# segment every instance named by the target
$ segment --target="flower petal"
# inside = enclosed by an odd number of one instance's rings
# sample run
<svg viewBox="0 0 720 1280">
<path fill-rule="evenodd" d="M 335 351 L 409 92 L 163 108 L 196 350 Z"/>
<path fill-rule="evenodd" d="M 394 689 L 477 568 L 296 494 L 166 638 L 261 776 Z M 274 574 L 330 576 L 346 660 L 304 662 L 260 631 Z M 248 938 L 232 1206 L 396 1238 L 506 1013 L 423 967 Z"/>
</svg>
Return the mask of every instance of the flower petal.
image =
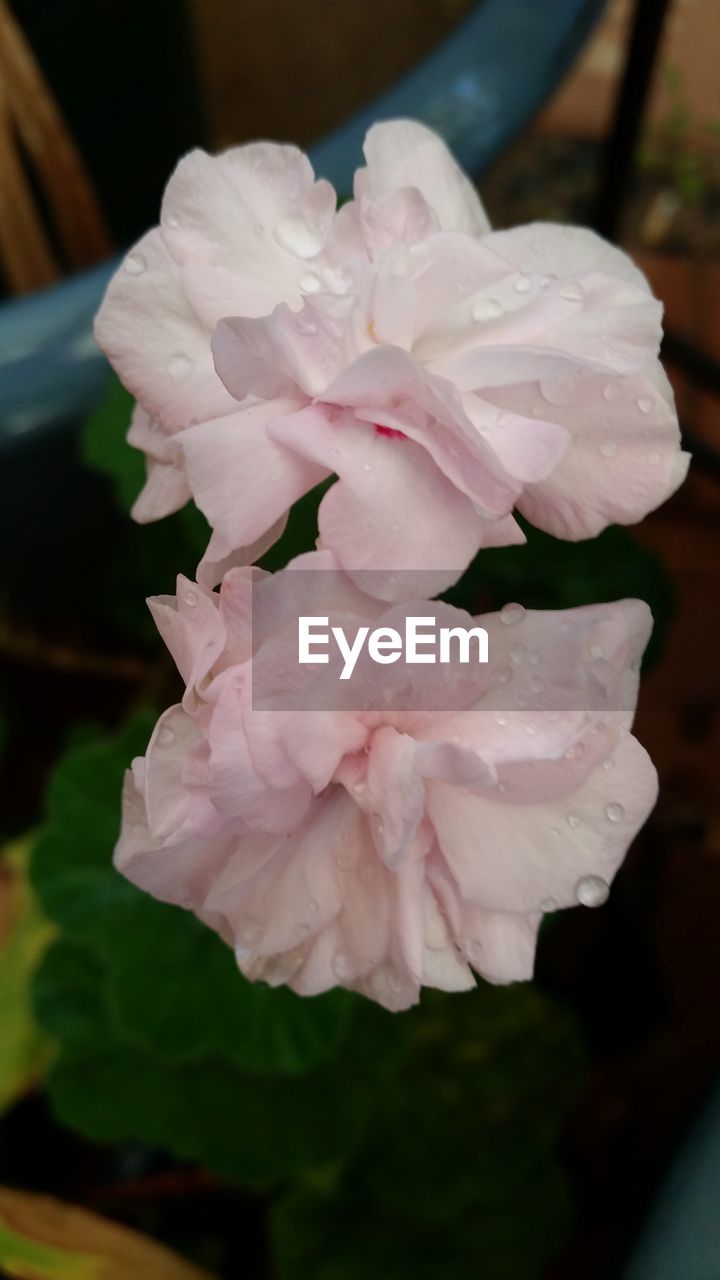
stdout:
<svg viewBox="0 0 720 1280">
<path fill-rule="evenodd" d="M 405 188 L 418 188 L 436 215 L 443 229 L 461 231 L 475 236 L 485 234 L 489 229 L 489 223 L 479 197 L 469 180 L 457 164 L 441 137 L 418 121 L 396 120 L 376 124 L 367 133 L 363 148 L 368 168 L 357 170 L 355 180 L 355 197 L 375 196 Z"/>
</svg>

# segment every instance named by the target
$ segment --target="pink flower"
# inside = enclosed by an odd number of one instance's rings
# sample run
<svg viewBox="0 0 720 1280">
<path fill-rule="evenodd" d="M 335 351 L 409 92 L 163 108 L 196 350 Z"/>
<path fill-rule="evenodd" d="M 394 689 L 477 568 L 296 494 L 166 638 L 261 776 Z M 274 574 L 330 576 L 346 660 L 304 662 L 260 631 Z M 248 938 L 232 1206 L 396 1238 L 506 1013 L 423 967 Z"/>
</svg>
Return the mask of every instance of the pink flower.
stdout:
<svg viewBox="0 0 720 1280">
<path fill-rule="evenodd" d="M 354 200 L 337 211 L 329 184 L 315 181 L 308 160 L 295 148 L 255 143 L 213 158 L 196 151 L 181 161 L 168 185 L 159 226 L 133 249 L 111 284 L 97 320 L 97 337 L 139 403 L 129 437 L 148 457 L 148 482 L 134 510 L 138 520 L 158 518 L 194 497 L 215 531 L 200 573 L 205 582 L 218 582 L 225 565 L 248 562 L 277 536 L 292 502 L 328 475 L 339 477 L 320 503 L 318 545 L 331 549 L 345 569 L 444 570 L 447 584 L 462 572 L 479 547 L 524 541 L 512 510 L 559 537 L 593 537 L 608 524 L 636 522 L 673 492 L 686 474 L 671 391 L 658 360 L 661 311 L 642 275 L 622 252 L 585 229 L 540 224 L 492 233 L 479 199 L 440 139 L 422 125 L 402 121 L 376 125 L 365 140 L 366 167 L 356 174 Z"/>
<path fill-rule="evenodd" d="M 154 617 L 187 685 L 183 702 L 161 715 L 144 758 L 135 760 L 126 782 L 123 825 L 115 862 L 125 876 L 157 897 L 189 908 L 231 944 L 244 975 L 311 996 L 339 984 L 361 992 L 395 1010 L 417 1001 L 421 984 L 457 991 L 473 986 L 473 970 L 495 983 L 531 977 L 538 926 L 544 912 L 581 903 L 598 906 L 656 796 L 656 775 L 646 752 L 630 734 L 639 663 L 651 626 L 648 608 L 635 599 L 559 612 L 525 612 L 518 605 L 473 621 L 449 605 L 412 604 L 412 612 L 433 611 L 452 626 L 482 625 L 488 632 L 490 663 L 474 671 L 455 663 L 441 678 L 445 709 L 425 710 L 428 667 L 404 667 L 400 686 L 394 668 L 359 669 L 358 682 L 343 700 L 332 665 L 301 668 L 293 658 L 298 612 L 342 618 L 347 623 L 397 626 L 409 607 L 383 605 L 334 572 L 332 556 L 321 551 L 302 558 L 274 578 L 238 568 L 226 574 L 219 594 L 180 578 L 176 596 L 151 600 Z"/>
</svg>

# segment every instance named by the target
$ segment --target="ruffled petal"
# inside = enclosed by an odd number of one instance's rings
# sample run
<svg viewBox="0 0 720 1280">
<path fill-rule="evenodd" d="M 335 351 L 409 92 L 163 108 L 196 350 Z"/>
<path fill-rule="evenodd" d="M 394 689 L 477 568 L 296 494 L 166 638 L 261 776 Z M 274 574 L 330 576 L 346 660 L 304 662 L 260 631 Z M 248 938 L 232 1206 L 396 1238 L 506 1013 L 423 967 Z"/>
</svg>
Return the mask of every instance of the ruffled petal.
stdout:
<svg viewBox="0 0 720 1280">
<path fill-rule="evenodd" d="M 236 407 L 214 370 L 210 349 L 210 330 L 198 317 L 184 294 L 178 267 L 157 228 L 146 234 L 129 253 L 111 281 L 95 321 L 95 336 L 123 382 L 145 409 L 168 432 L 178 431 L 196 421 L 217 417 Z"/>
<path fill-rule="evenodd" d="M 558 800 L 514 805 L 511 794 L 492 799 L 435 782 L 427 784 L 427 811 L 437 834 L 438 843 L 465 900 L 490 911 L 536 913 L 546 909 L 571 906 L 582 900 L 582 883 L 590 878 L 609 886 L 631 840 L 650 813 L 657 796 L 657 776 L 646 752 L 634 738 L 623 734 L 611 758 L 611 769 L 598 768 L 574 791 Z"/>
<path fill-rule="evenodd" d="M 368 168 L 358 170 L 355 179 L 355 198 L 374 197 L 404 188 L 417 188 L 434 212 L 443 229 L 461 231 L 476 236 L 486 234 L 490 225 L 480 199 L 471 183 L 457 164 L 444 141 L 427 126 L 411 120 L 397 120 L 376 124 L 367 132 L 363 149 Z"/>
<path fill-rule="evenodd" d="M 302 278 L 308 271 L 310 263 L 321 253 L 332 224 L 335 207 L 335 192 L 325 180 L 316 181 L 308 158 L 294 146 L 255 142 L 212 157 L 198 149 L 182 158 L 168 184 L 163 201 L 161 225 L 163 239 L 182 272 L 183 287 L 193 307 L 209 330 L 224 315 L 262 316 L 269 313 L 281 300 L 299 304 Z"/>
</svg>

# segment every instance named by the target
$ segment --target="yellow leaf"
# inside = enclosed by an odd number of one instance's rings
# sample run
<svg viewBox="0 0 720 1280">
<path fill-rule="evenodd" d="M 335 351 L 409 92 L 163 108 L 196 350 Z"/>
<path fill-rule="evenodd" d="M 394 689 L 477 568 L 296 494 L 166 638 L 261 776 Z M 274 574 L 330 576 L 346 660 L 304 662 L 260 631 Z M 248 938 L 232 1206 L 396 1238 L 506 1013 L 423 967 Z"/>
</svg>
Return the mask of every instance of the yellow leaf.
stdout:
<svg viewBox="0 0 720 1280">
<path fill-rule="evenodd" d="M 0 854 L 0 1112 L 4 1109 L 42 1075 L 50 1053 L 50 1043 L 35 1022 L 32 1012 L 30 987 L 33 973 L 54 932 L 53 928 L 44 918 L 29 885 L 27 872 L 31 839 L 26 837 L 4 848 Z"/>
<path fill-rule="evenodd" d="M 11 1280 L 212 1280 L 211 1276 L 157 1243 L 113 1222 L 52 1198 L 0 1188 L 0 1274 Z"/>
</svg>

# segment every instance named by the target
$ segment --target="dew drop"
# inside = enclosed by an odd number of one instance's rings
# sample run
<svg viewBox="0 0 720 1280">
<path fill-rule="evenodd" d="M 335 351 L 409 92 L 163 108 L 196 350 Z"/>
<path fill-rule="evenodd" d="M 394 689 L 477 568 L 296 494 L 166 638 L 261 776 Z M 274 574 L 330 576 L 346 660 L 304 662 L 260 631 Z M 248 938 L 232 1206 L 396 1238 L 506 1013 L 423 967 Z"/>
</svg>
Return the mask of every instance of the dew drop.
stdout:
<svg viewBox="0 0 720 1280">
<path fill-rule="evenodd" d="M 636 401 L 638 409 L 643 413 L 646 414 L 650 412 L 653 406 L 653 398 L 650 396 L 639 396 Z"/>
<path fill-rule="evenodd" d="M 480 322 L 492 320 L 503 314 L 503 307 L 496 299 L 490 298 L 481 298 L 473 305 L 472 315 L 473 319 Z"/>
<path fill-rule="evenodd" d="M 560 296 L 567 301 L 578 302 L 582 300 L 583 296 L 583 290 L 577 282 L 570 281 L 563 285 L 560 290 Z"/>
<path fill-rule="evenodd" d="M 508 724 L 508 716 L 504 714 L 500 714 L 496 716 L 496 722 L 499 726 L 503 727 Z"/>
<path fill-rule="evenodd" d="M 595 661 L 603 659 L 605 655 L 604 651 L 601 646 L 595 644 L 590 647 L 590 658 Z"/>
<path fill-rule="evenodd" d="M 379 840 L 381 840 L 384 832 L 384 824 L 382 818 L 377 814 L 373 814 L 370 819 L 370 825 L 373 836 Z"/>
<path fill-rule="evenodd" d="M 525 727 L 525 731 L 528 736 L 535 736 L 537 732 L 537 725 L 532 722 L 528 722 Z"/>
<path fill-rule="evenodd" d="M 541 911 L 545 913 L 550 913 L 556 911 L 558 908 L 558 904 L 556 900 L 550 896 L 541 901 L 540 906 Z"/>
<path fill-rule="evenodd" d="M 164 727 L 160 732 L 158 736 L 158 741 L 163 745 L 169 745 L 174 741 L 175 737 L 174 731 L 168 727 Z"/>
<path fill-rule="evenodd" d="M 177 354 L 170 359 L 168 366 L 168 371 L 174 381 L 180 381 L 187 377 L 193 366 L 193 361 L 187 356 L 183 354 Z"/>
<path fill-rule="evenodd" d="M 298 219 L 285 219 L 278 224 L 275 229 L 275 237 L 282 247 L 294 254 L 305 259 L 313 257 L 322 249 L 323 239 L 317 229 Z"/>
<path fill-rule="evenodd" d="M 540 677 L 533 675 L 530 680 L 530 687 L 532 691 L 538 693 L 543 691 L 544 687 L 544 681 Z"/>
<path fill-rule="evenodd" d="M 616 823 L 621 821 L 625 815 L 624 807 L 618 802 L 609 802 L 605 808 L 605 812 L 607 819 L 611 822 Z"/>
<path fill-rule="evenodd" d="M 599 452 L 601 456 L 608 459 L 613 459 L 617 454 L 617 445 L 613 442 L 606 442 L 599 447 Z"/>
<path fill-rule="evenodd" d="M 320 288 L 320 279 L 314 272 L 308 272 L 303 275 L 300 280 L 300 288 L 306 293 L 312 293 L 317 292 Z"/>
<path fill-rule="evenodd" d="M 619 393 L 619 389 L 616 383 L 610 382 L 605 384 L 602 394 L 605 400 L 609 402 L 615 400 Z"/>
<path fill-rule="evenodd" d="M 197 606 L 198 600 L 198 593 L 194 590 L 190 589 L 185 592 L 184 599 L 186 604 L 191 607 Z"/>
<path fill-rule="evenodd" d="M 261 932 L 261 925 L 257 920 L 249 919 L 245 919 L 238 927 L 238 936 L 241 942 L 247 945 L 251 945 L 259 939 Z"/>
<path fill-rule="evenodd" d="M 171 215 L 165 218 L 165 224 L 169 229 L 174 230 L 179 227 L 179 220 L 176 215 Z"/>
<path fill-rule="evenodd" d="M 530 280 L 527 276 L 521 275 L 515 280 L 514 287 L 516 293 L 525 294 L 531 291 L 532 285 Z"/>
<path fill-rule="evenodd" d="M 524 618 L 526 610 L 523 605 L 514 602 L 504 604 L 500 611 L 500 618 L 503 623 L 508 626 L 512 626 L 517 624 Z"/>
<path fill-rule="evenodd" d="M 523 662 L 527 654 L 526 646 L 522 644 L 515 644 L 510 651 L 510 655 L 513 665 L 516 666 Z"/>
<path fill-rule="evenodd" d="M 348 978 L 351 974 L 352 968 L 349 958 L 346 953 L 339 951 L 334 956 L 331 963 L 332 970 L 335 977 L 342 981 Z"/>
<path fill-rule="evenodd" d="M 144 258 L 140 255 L 129 255 L 124 261 L 125 270 L 131 275 L 137 276 L 143 273 L 146 269 L 147 264 Z"/>
<path fill-rule="evenodd" d="M 578 815 L 572 812 L 567 814 L 566 819 L 568 826 L 572 829 L 576 829 L 580 824 L 580 819 Z"/>
<path fill-rule="evenodd" d="M 495 672 L 495 676 L 499 684 L 506 684 L 512 679 L 512 672 L 510 668 L 506 666 L 499 666 Z"/>
<path fill-rule="evenodd" d="M 577 380 L 569 378 L 561 379 L 543 380 L 540 385 L 541 392 L 546 401 L 553 405 L 570 404 L 575 397 L 577 389 Z"/>
<path fill-rule="evenodd" d="M 604 904 L 609 896 L 609 887 L 606 881 L 599 876 L 591 875 L 580 878 L 576 886 L 575 896 L 578 903 L 589 908 L 595 908 Z"/>
</svg>

